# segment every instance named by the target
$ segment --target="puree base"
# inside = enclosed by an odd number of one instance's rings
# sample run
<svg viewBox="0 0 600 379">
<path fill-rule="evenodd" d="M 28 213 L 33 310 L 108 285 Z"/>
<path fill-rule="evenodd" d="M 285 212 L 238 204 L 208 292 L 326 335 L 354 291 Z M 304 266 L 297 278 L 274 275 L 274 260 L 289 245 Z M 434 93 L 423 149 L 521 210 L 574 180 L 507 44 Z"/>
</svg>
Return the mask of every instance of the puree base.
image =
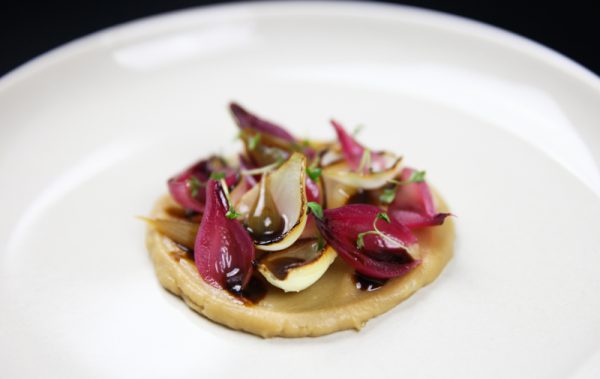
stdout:
<svg viewBox="0 0 600 379">
<path fill-rule="evenodd" d="M 195 311 L 216 322 L 230 328 L 247 332 L 263 337 L 293 337 L 320 336 L 347 329 L 360 330 L 368 320 L 389 310 L 438 277 L 452 256 L 455 235 L 453 221 L 449 216 L 443 225 L 416 230 L 420 248 L 422 263 L 404 276 L 390 280 L 379 289 L 369 292 L 357 289 L 353 278 L 354 270 L 338 257 L 325 274 L 312 286 L 298 293 L 286 293 L 277 288 L 269 286 L 265 297 L 257 303 L 248 305 L 225 290 L 214 288 L 202 280 L 193 261 L 171 240 L 150 227 L 147 233 L 147 245 L 159 281 L 163 287 L 181 298 Z M 170 196 L 166 195 L 157 201 L 151 217 L 172 218 L 166 210 L 177 206 Z M 447 213 L 447 207 L 441 197 L 434 192 L 437 209 Z"/>
</svg>

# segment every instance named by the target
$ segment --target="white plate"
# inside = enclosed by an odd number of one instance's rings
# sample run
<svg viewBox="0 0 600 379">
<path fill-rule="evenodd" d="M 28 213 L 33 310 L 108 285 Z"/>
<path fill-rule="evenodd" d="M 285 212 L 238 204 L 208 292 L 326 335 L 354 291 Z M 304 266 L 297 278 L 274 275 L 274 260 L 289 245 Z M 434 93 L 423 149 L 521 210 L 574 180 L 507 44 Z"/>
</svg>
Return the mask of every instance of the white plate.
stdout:
<svg viewBox="0 0 600 379">
<path fill-rule="evenodd" d="M 532 378 L 599 377 L 600 311 L 600 171 L 600 83 L 596 77 L 558 54 L 514 35 L 474 22 L 417 9 L 358 3 L 266 3 L 198 9 L 149 19 L 99 33 L 51 52 L 0 80 L 0 249 L 0 365 L 3 377 L 213 377 L 361 377 Z M 408 163 L 424 168 L 458 215 L 457 255 L 437 281 L 388 313 L 369 322 L 360 333 L 348 331 L 313 339 L 262 339 L 220 327 L 195 314 L 159 286 L 144 247 L 144 226 L 133 216 L 147 214 L 154 200 L 166 190 L 165 179 L 194 159 L 210 152 L 233 151 L 235 128 L 225 108 L 231 98 L 289 127 L 296 134 L 328 138 L 334 136 L 326 121 L 333 115 L 349 125 L 367 124 L 362 134 L 367 144 L 404 153 Z"/>
</svg>

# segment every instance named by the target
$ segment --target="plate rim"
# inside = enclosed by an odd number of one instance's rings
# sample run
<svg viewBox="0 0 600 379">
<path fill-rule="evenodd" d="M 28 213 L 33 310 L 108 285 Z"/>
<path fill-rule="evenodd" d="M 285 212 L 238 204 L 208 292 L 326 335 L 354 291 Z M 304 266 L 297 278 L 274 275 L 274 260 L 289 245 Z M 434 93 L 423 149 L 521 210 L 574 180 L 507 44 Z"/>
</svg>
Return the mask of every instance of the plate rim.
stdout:
<svg viewBox="0 0 600 379">
<path fill-rule="evenodd" d="M 365 2 L 349 0 L 336 1 L 330 0 L 316 2 L 307 0 L 279 1 L 252 1 L 245 2 L 239 1 L 229 3 L 190 7 L 143 17 L 110 26 L 80 37 L 51 49 L 23 63 L 0 77 L 0 95 L 20 82 L 54 64 L 59 64 L 73 56 L 94 48 L 97 44 L 104 47 L 117 43 L 133 36 L 147 36 L 154 29 L 160 29 L 159 25 L 178 24 L 176 21 L 187 17 L 196 22 L 203 17 L 216 16 L 227 18 L 238 12 L 245 12 L 249 15 L 263 15 L 270 12 L 276 12 L 280 17 L 300 11 L 309 12 L 325 12 L 329 15 L 341 17 L 352 14 L 362 17 L 373 17 L 403 19 L 433 28 L 467 32 L 473 38 L 483 40 L 509 48 L 516 49 L 521 54 L 527 55 L 545 64 L 553 66 L 581 84 L 590 87 L 600 96 L 600 76 L 573 59 L 537 41 L 497 26 L 463 16 L 417 6 L 376 2 Z"/>
</svg>

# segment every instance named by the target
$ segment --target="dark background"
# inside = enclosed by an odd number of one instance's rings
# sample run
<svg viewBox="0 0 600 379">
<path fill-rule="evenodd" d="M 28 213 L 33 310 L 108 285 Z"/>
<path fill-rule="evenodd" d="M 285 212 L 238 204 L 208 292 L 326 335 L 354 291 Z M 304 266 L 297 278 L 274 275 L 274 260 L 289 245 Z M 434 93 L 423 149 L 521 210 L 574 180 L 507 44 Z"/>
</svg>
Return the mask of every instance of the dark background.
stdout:
<svg viewBox="0 0 600 379">
<path fill-rule="evenodd" d="M 155 0 L 89 1 L 11 1 L 3 0 L 0 6 L 0 76 L 42 53 L 77 38 L 101 29 L 138 18 L 174 10 L 208 4 L 223 3 L 228 1 Z M 413 5 L 463 16 L 491 24 L 530 38 L 564 54 L 600 75 L 600 12 L 594 10 L 594 2 L 562 1 L 531 2 L 525 1 L 469 1 L 447 0 L 443 1 L 386 1 L 393 3 Z"/>
</svg>

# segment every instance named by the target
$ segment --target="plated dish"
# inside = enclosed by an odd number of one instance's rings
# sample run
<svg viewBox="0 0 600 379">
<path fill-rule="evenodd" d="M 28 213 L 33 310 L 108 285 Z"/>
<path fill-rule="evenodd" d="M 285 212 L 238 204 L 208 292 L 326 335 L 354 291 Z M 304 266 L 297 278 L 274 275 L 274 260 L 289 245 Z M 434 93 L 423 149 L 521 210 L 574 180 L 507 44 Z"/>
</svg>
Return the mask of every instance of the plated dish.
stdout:
<svg viewBox="0 0 600 379">
<path fill-rule="evenodd" d="M 366 148 L 337 121 L 330 121 L 338 139 L 324 142 L 296 138 L 284 128 L 249 112 L 233 102 L 230 111 L 237 124 L 244 149 L 237 157 L 208 156 L 167 181 L 171 195 L 159 199 L 151 218 L 145 219 L 149 225 L 147 243 L 160 282 L 166 289 L 183 298 L 190 307 L 216 322 L 265 337 L 280 336 L 291 337 L 318 336 L 349 328 L 360 329 L 371 318 L 385 312 L 437 277 L 452 255 L 454 234 L 447 207 L 439 195 L 433 196 L 424 172 L 403 165 L 401 155 Z"/>
<path fill-rule="evenodd" d="M 197 9 L 144 20 L 104 31 L 49 53 L 0 80 L 0 202 L 3 214 L 0 220 L 0 366 L 5 377 L 187 377 L 197 375 L 274 378 L 315 376 L 372 377 L 375 369 L 380 377 L 598 378 L 600 293 L 597 221 L 600 217 L 599 140 L 600 86 L 597 77 L 566 58 L 523 38 L 476 22 L 418 9 L 369 3 L 267 2 Z M 427 170 L 428 183 L 442 195 L 456 215 L 456 253 L 433 284 L 367 323 L 358 334 L 350 329 L 315 338 L 262 338 L 223 327 L 195 313 L 179 298 L 162 289 L 143 241 L 148 228 L 133 215 L 146 215 L 165 192 L 165 180 L 209 151 L 230 158 L 240 151 L 231 141 L 236 129 L 224 107 L 233 97 L 260 115 L 282 122 L 300 139 L 333 140 L 335 135 L 327 120 L 338 116 L 351 131 L 358 123 L 367 123 L 359 139 L 365 146 L 406 155 L 405 165 Z M 269 371 L 256 364 L 268 358 Z"/>
</svg>

